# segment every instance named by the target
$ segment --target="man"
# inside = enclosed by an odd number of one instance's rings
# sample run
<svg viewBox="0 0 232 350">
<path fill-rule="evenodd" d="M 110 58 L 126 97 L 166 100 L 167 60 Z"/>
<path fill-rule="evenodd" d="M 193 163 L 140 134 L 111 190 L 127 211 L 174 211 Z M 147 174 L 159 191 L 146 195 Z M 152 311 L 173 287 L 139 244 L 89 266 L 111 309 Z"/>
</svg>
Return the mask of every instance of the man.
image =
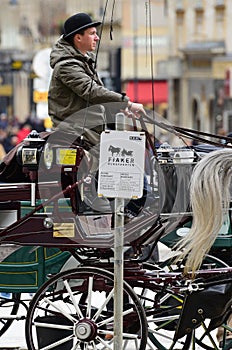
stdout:
<svg viewBox="0 0 232 350">
<path fill-rule="evenodd" d="M 93 22 L 90 16 L 84 13 L 77 13 L 66 20 L 64 24 L 64 33 L 58 40 L 51 51 L 50 60 L 50 64 L 53 69 L 48 96 L 48 102 L 49 114 L 53 124 L 53 128 L 66 132 L 70 131 L 77 136 L 82 135 L 83 140 L 89 142 L 94 146 L 99 144 L 101 133 L 104 129 L 105 124 L 109 124 L 108 114 L 115 116 L 120 110 L 124 110 L 127 115 L 131 113 L 138 117 L 145 112 L 142 104 L 131 102 L 128 96 L 123 93 L 118 93 L 105 88 L 95 69 L 95 56 L 93 52 L 96 48 L 99 38 L 96 28 L 101 25 L 101 22 Z M 116 110 L 115 103 L 117 108 L 117 113 L 107 113 L 105 105 L 115 106 L 111 109 Z M 91 170 L 96 170 L 98 166 L 98 161 L 97 157 L 92 157 L 93 164 Z M 141 204 L 137 201 L 131 201 L 134 210 L 134 204 L 140 208 Z M 92 156 L 95 151 L 94 147 L 89 151 Z M 114 123 L 114 120 L 110 119 L 110 124 Z"/>
<path fill-rule="evenodd" d="M 81 132 L 81 128 L 87 128 L 93 126 L 93 120 L 89 120 L 96 117 L 96 125 L 102 124 L 103 112 L 100 106 L 106 103 L 120 103 L 120 107 L 127 113 L 133 113 L 136 117 L 145 112 L 142 104 L 131 102 L 128 97 L 123 94 L 108 90 L 103 84 L 99 77 L 95 68 L 95 56 L 93 52 L 96 48 L 99 39 L 96 28 L 101 25 L 101 22 L 93 22 L 91 18 L 85 13 L 79 13 L 68 18 L 64 24 L 64 33 L 57 41 L 52 50 L 50 57 L 50 64 L 53 69 L 53 73 L 51 78 L 48 96 L 48 102 L 49 114 L 55 128 L 63 121 L 71 116 L 78 129 L 77 133 Z M 85 116 L 83 112 L 78 114 L 78 112 L 90 107 Z M 97 105 L 96 109 L 90 108 Z"/>
</svg>

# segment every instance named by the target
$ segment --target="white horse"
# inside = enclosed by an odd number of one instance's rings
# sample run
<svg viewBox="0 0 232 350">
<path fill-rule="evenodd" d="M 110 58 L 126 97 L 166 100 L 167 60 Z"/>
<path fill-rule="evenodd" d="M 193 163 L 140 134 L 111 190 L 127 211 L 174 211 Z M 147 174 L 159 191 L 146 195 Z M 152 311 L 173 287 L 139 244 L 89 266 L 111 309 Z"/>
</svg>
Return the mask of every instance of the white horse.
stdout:
<svg viewBox="0 0 232 350">
<path fill-rule="evenodd" d="M 185 273 L 192 271 L 193 277 L 195 272 L 200 266 L 205 255 L 211 248 L 218 234 L 223 223 L 224 217 L 228 212 L 230 201 L 230 186 L 232 170 L 232 149 L 225 148 L 220 150 L 214 151 L 208 154 L 196 165 L 192 174 L 190 185 L 190 198 L 193 216 L 193 220 L 191 229 L 187 235 L 178 242 L 175 248 L 181 251 L 179 258 L 186 258 Z"/>
</svg>

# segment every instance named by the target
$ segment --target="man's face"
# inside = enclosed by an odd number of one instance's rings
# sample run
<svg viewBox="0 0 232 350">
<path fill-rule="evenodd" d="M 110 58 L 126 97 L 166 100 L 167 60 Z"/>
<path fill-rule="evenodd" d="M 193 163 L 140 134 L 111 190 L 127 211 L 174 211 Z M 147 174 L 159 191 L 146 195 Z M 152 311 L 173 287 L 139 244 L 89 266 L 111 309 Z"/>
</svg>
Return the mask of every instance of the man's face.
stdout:
<svg viewBox="0 0 232 350">
<path fill-rule="evenodd" d="M 91 27 L 91 28 L 86 29 L 83 35 L 79 34 L 76 34 L 74 38 L 74 43 L 77 48 L 84 54 L 86 54 L 86 52 L 94 51 L 96 48 L 97 42 L 99 41 L 99 37 L 98 37 L 96 28 L 95 27 Z"/>
</svg>

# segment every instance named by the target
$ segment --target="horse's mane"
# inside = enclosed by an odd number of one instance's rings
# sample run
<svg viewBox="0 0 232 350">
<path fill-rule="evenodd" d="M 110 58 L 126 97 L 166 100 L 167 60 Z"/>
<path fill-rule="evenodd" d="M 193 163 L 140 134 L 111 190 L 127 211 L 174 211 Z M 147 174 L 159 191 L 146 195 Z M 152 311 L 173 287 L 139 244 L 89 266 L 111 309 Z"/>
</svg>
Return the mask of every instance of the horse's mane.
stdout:
<svg viewBox="0 0 232 350">
<path fill-rule="evenodd" d="M 200 266 L 205 254 L 209 251 L 217 236 L 223 223 L 224 215 L 228 213 L 230 201 L 230 186 L 232 167 L 232 149 L 221 149 L 208 154 L 200 161 L 196 165 L 192 175 L 190 186 L 190 198 L 193 215 L 193 222 L 189 233 L 176 244 L 175 249 L 182 251 L 177 258 L 186 259 L 185 268 L 185 272 L 192 271 L 193 275 Z"/>
</svg>

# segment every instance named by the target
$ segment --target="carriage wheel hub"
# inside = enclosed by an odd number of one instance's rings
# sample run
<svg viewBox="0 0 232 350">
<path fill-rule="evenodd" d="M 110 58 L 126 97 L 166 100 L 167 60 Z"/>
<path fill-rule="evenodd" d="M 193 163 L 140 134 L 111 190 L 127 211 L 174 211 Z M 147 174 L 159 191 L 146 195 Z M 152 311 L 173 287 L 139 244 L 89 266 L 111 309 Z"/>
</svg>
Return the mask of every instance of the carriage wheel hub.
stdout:
<svg viewBox="0 0 232 350">
<path fill-rule="evenodd" d="M 83 319 L 77 324 L 75 329 L 75 333 L 78 339 L 85 341 L 89 341 L 95 338 L 97 333 L 97 328 L 96 324 L 92 321 L 88 319 Z"/>
</svg>

